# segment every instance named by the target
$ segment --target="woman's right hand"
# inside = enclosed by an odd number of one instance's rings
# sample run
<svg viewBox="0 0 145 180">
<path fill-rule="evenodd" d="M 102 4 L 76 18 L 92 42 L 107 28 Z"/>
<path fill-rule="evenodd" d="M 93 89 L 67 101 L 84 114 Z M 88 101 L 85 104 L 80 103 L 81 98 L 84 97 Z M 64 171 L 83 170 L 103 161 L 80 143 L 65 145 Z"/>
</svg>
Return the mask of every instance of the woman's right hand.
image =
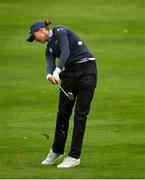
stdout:
<svg viewBox="0 0 145 180">
<path fill-rule="evenodd" d="M 48 77 L 48 80 L 53 84 L 57 84 L 57 81 L 55 79 L 53 75 L 52 75 Z"/>
</svg>

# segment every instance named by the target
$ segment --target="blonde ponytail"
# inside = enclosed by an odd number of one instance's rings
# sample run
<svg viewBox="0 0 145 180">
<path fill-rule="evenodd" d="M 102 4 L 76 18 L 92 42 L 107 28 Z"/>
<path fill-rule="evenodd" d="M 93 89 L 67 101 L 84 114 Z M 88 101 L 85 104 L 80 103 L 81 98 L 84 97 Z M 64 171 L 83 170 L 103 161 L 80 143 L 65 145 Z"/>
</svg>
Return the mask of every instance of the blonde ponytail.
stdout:
<svg viewBox="0 0 145 180">
<path fill-rule="evenodd" d="M 44 20 L 44 22 L 47 26 L 51 24 L 51 21 L 49 19 L 45 19 L 47 20 Z"/>
</svg>

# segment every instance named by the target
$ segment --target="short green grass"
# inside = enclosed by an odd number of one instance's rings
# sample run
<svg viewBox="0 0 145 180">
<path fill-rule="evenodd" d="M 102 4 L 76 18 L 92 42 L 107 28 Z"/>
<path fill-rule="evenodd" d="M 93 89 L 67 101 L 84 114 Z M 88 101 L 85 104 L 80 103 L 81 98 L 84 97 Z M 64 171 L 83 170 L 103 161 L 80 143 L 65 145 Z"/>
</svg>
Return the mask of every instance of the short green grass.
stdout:
<svg viewBox="0 0 145 180">
<path fill-rule="evenodd" d="M 7 0 L 1 0 L 0 3 L 0 178 L 17 178 L 21 179 L 34 178 L 45 179 L 54 178 L 64 179 L 71 178 L 75 179 L 96 178 L 145 178 L 145 76 L 145 32 L 145 0 L 139 0 L 68 0 L 58 0 L 54 1 L 50 0 L 45 0 L 41 1 L 37 0 L 25 1 L 15 0 L 11 1 Z M 45 80 L 45 59 L 44 55 L 45 45 L 35 44 L 30 44 L 26 42 L 29 25 L 35 20 L 47 18 L 51 18 L 53 22 L 52 27 L 59 23 L 69 27 L 81 36 L 84 40 L 97 59 L 99 74 L 98 87 L 97 87 L 89 116 L 86 130 L 81 158 L 81 166 L 72 169 L 64 170 L 57 169 L 56 166 L 61 160 L 51 167 L 43 167 L 39 164 L 44 158 L 52 143 L 54 131 L 58 97 L 58 88 Z M 70 126 L 70 131 L 66 147 L 66 154 L 69 150 L 73 123 L 73 117 L 72 116 Z M 49 141 L 44 137 L 43 133 L 49 134 Z"/>
</svg>

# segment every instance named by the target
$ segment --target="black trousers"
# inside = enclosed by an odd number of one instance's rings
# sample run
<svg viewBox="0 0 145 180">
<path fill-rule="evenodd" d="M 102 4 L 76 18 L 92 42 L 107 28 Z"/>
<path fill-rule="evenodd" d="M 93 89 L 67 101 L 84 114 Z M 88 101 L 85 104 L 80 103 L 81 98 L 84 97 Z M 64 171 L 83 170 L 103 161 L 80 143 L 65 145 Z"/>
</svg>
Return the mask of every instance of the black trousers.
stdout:
<svg viewBox="0 0 145 180">
<path fill-rule="evenodd" d="M 70 65 L 65 68 L 65 70 L 61 72 L 60 77 L 62 81 L 61 80 L 61 85 L 67 93 L 68 92 L 72 92 L 74 95 L 74 101 L 70 101 L 64 94 L 61 90 L 60 92 L 58 110 L 57 117 L 55 133 L 53 148 L 52 148 L 55 153 L 59 153 L 62 154 L 64 153 L 65 143 L 67 138 L 69 125 L 69 120 L 72 113 L 72 109 L 75 103 L 75 105 L 74 125 L 70 152 L 68 155 L 74 158 L 78 158 L 80 157 L 83 140 L 86 124 L 87 116 L 89 112 L 91 103 L 94 94 L 95 86 L 96 88 L 97 75 L 96 62 L 94 61 L 89 61 L 83 63 Z"/>
</svg>

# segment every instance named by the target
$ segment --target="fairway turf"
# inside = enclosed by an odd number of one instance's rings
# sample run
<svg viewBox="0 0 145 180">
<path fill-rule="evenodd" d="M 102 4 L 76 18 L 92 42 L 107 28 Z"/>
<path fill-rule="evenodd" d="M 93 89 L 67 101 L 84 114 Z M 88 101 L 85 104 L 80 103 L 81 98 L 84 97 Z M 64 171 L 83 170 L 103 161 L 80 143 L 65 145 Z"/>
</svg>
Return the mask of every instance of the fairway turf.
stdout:
<svg viewBox="0 0 145 180">
<path fill-rule="evenodd" d="M 37 0 L 25 1 L 15 0 L 11 1 L 7 0 L 1 0 L 0 3 L 0 178 L 10 178 L 23 179 L 32 178 L 47 179 L 52 178 L 66 179 L 71 178 L 75 179 L 96 178 L 145 178 L 145 73 L 145 1 L 143 0 L 70 0 L 51 1 L 45 0 L 41 1 Z M 68 27 L 81 36 L 97 59 L 99 74 L 98 86 L 96 90 L 90 113 L 88 119 L 82 152 L 80 166 L 70 169 L 64 170 L 55 168 L 62 160 L 61 159 L 50 167 L 41 166 L 40 162 L 44 159 L 52 144 L 56 117 L 58 96 L 59 91 L 58 87 L 47 82 L 45 78 L 45 45 L 34 43 L 33 45 L 26 42 L 29 27 L 33 21 L 51 17 L 53 27 L 57 24 L 62 24 Z M 67 154 L 70 146 L 73 123 L 73 116 L 70 121 L 70 131 L 65 150 Z M 48 141 L 43 134 L 49 134 Z"/>
</svg>

